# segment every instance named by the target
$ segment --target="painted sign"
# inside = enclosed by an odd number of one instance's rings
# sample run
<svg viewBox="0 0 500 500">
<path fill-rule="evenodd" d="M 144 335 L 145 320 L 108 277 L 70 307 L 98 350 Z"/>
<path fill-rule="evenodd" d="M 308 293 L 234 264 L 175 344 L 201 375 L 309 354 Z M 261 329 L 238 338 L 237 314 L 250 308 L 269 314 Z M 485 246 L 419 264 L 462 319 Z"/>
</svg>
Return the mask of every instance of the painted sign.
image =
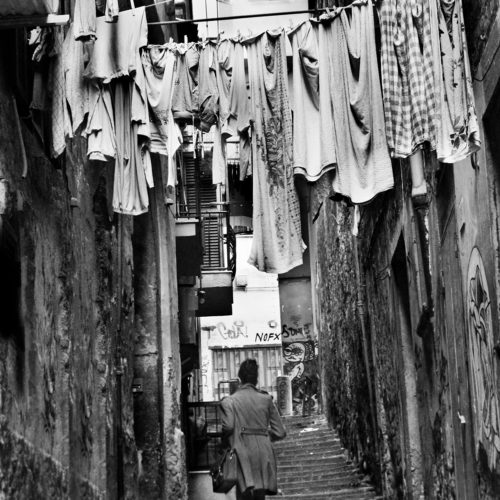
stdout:
<svg viewBox="0 0 500 500">
<path fill-rule="evenodd" d="M 248 324 L 242 320 L 235 320 L 230 317 L 228 319 L 223 317 L 217 317 L 213 318 L 204 318 L 215 320 L 212 322 L 204 321 L 201 329 L 203 335 L 207 335 L 209 348 L 218 347 L 233 347 L 256 346 L 262 345 L 264 346 L 281 345 L 282 341 L 282 336 L 277 322 L 270 321 L 266 323 L 260 322 L 253 322 Z"/>
<path fill-rule="evenodd" d="M 494 470 L 500 450 L 500 409 L 497 376 L 498 371 L 492 322 L 490 298 L 483 261 L 477 248 L 473 248 L 469 262 L 467 298 L 468 308 L 469 359 L 474 422 L 474 432 L 476 447 L 476 460 L 479 455 L 480 447 L 487 454 L 490 469 Z"/>
</svg>

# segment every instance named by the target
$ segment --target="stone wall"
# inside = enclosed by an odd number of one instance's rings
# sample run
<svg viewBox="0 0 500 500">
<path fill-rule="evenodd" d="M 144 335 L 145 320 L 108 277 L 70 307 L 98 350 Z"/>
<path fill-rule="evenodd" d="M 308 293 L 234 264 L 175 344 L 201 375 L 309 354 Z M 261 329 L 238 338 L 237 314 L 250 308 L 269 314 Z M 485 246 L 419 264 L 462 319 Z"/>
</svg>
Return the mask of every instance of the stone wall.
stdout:
<svg viewBox="0 0 500 500">
<path fill-rule="evenodd" d="M 162 159 L 153 157 L 153 169 L 155 188 L 150 192 L 151 212 L 135 218 L 133 234 L 135 274 L 135 328 L 136 332 L 134 374 L 141 382 L 141 392 L 135 394 L 135 430 L 141 462 L 139 474 L 139 498 L 173 498 L 181 500 L 187 496 L 187 476 L 184 452 L 184 436 L 181 430 L 180 385 L 180 354 L 178 312 L 178 298 L 176 268 L 175 223 L 172 212 L 165 203 L 162 175 L 168 171 Z"/>
<path fill-rule="evenodd" d="M 369 391 L 364 363 L 360 319 L 356 309 L 357 291 L 354 267 L 354 256 L 350 231 L 351 219 L 351 212 L 348 207 L 326 200 L 317 219 L 312 227 L 311 247 L 313 267 L 312 272 L 317 277 L 316 284 L 319 318 L 317 322 L 319 341 L 320 373 L 322 382 L 323 406 L 333 426 L 337 428 L 343 442 L 354 459 L 367 471 L 377 466 L 376 452 L 370 420 Z"/>
<path fill-rule="evenodd" d="M 80 139 L 69 144 L 63 159 L 51 163 L 47 157 L 43 143 L 26 121 L 21 123 L 22 141 L 17 129 L 13 90 L 5 79 L 6 69 L 2 64 L 0 83 L 0 178 L 3 188 L 1 235 L 11 234 L 12 262 L 19 261 L 19 297 L 15 302 L 20 309 L 18 325 L 2 324 L 0 339 L 0 457 L 0 498 L 114 498 L 121 483 L 127 498 L 137 498 L 135 489 L 136 459 L 131 388 L 133 360 L 133 312 L 131 218 L 123 217 L 119 236 L 118 221 L 109 208 L 110 172 L 107 166 L 86 164 L 85 145 Z M 23 142 L 27 158 L 27 175 L 23 179 Z M 121 385 L 122 412 L 118 408 L 118 380 Z M 123 241 L 122 252 L 118 252 L 118 237 Z M 121 377 L 116 369 L 120 364 L 123 368 Z"/>
<path fill-rule="evenodd" d="M 444 329 L 445 304 L 437 290 L 440 273 L 440 238 L 436 192 L 437 166 L 429 155 L 426 162 L 430 193 L 422 206 L 415 205 L 410 196 L 409 170 L 406 164 L 395 163 L 395 188 L 361 209 L 358 238 L 352 236 L 354 209 L 343 202 L 333 202 L 318 190 L 324 202 L 312 227 L 319 305 L 320 357 L 325 405 L 332 424 L 338 428 L 342 441 L 362 468 L 369 471 L 388 498 L 450 497 L 456 493 L 454 423 L 454 406 L 449 402 L 454 390 L 450 386 L 451 369 L 449 357 L 450 347 Z M 359 274 L 356 270 L 356 252 L 358 256 Z"/>
</svg>

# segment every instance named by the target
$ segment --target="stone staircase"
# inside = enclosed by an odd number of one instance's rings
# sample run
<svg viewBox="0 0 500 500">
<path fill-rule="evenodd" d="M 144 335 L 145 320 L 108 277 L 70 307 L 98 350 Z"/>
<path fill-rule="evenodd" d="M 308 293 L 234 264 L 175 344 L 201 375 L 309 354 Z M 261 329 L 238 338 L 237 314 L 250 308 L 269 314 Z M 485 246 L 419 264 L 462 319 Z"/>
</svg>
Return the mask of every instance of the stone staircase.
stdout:
<svg viewBox="0 0 500 500">
<path fill-rule="evenodd" d="M 369 484 L 357 470 L 354 464 L 346 459 L 346 455 L 335 432 L 328 428 L 326 419 L 320 415 L 311 417 L 289 417 L 285 419 L 285 425 L 287 429 L 287 436 L 284 440 L 274 444 L 278 468 L 278 487 L 280 491 L 276 497 L 268 496 L 267 499 L 286 500 L 319 500 L 324 499 L 361 500 L 377 498 L 374 488 Z"/>
</svg>

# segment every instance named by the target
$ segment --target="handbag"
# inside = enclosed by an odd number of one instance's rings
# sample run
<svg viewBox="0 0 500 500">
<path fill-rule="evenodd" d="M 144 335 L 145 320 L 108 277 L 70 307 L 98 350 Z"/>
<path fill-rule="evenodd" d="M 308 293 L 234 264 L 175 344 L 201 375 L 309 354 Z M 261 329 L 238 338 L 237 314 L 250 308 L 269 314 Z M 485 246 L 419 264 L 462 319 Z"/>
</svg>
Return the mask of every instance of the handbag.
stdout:
<svg viewBox="0 0 500 500">
<path fill-rule="evenodd" d="M 230 489 L 236 485 L 237 479 L 237 456 L 234 448 L 226 448 L 217 463 L 215 464 L 210 473 L 212 478 L 213 492 L 218 493 L 227 493 Z"/>
</svg>

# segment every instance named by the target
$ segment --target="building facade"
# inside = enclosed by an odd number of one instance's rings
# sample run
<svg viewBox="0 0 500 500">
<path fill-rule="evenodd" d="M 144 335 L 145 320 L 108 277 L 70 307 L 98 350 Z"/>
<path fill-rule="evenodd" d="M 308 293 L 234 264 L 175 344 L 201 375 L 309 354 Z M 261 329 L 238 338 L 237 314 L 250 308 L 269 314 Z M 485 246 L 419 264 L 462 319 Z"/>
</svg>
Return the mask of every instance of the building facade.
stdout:
<svg viewBox="0 0 500 500">
<path fill-rule="evenodd" d="M 498 358 L 498 217 L 497 100 L 498 5 L 494 2 L 464 2 L 464 14 L 470 51 L 477 111 L 483 140 L 482 150 L 471 158 L 455 164 L 440 164 L 431 151 L 424 154 L 426 195 L 412 197 L 410 165 L 404 160 L 394 162 L 395 188 L 360 210 L 329 200 L 319 210 L 313 201 L 310 219 L 313 271 L 318 299 L 316 310 L 320 330 L 319 350 L 325 407 L 331 420 L 361 466 L 370 471 L 388 498 L 498 498 L 499 465 Z M 322 192 L 318 186 L 311 190 L 313 200 Z"/>
</svg>

